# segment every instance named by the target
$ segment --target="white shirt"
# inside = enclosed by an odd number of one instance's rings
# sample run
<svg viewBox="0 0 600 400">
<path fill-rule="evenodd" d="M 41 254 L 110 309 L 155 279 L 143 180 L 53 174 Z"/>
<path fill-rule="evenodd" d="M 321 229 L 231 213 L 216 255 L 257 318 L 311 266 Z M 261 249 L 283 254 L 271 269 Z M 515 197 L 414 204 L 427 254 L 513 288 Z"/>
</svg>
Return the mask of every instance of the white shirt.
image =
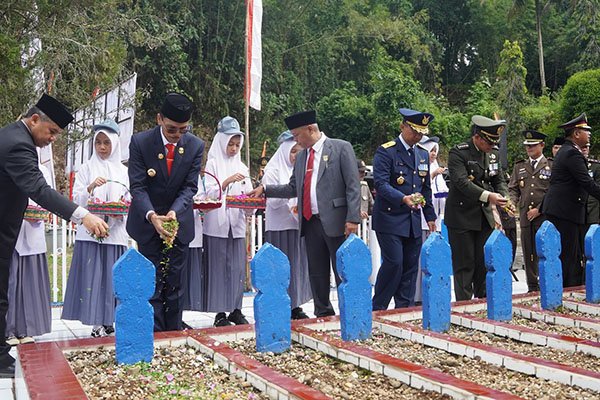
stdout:
<svg viewBox="0 0 600 400">
<path fill-rule="evenodd" d="M 318 173 L 322 157 L 324 141 L 328 138 L 323 132 L 321 132 L 321 137 L 312 147 L 308 149 L 307 159 L 306 164 L 308 166 L 308 160 L 310 156 L 310 149 L 314 149 L 313 172 L 311 178 L 310 188 L 311 210 L 313 215 L 318 214 L 317 191 L 316 189 L 318 177 Z M 305 167 L 305 174 L 306 172 L 306 166 Z"/>
<path fill-rule="evenodd" d="M 536 159 L 529 158 L 529 162 L 530 164 L 535 161 L 535 167 L 536 169 L 539 164 L 540 161 L 543 157 L 543 153 L 541 156 Z"/>
</svg>

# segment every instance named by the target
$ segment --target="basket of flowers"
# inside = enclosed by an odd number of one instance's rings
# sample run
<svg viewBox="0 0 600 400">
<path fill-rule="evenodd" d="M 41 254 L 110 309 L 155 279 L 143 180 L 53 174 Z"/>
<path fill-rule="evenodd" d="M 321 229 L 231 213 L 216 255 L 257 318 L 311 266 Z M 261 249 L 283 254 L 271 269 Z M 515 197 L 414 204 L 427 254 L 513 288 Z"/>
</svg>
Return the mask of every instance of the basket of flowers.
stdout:
<svg viewBox="0 0 600 400">
<path fill-rule="evenodd" d="M 49 213 L 46 209 L 36 205 L 28 205 L 24 213 L 24 219 L 30 222 L 34 222 L 45 221 L 48 219 Z"/>
<path fill-rule="evenodd" d="M 250 197 L 245 194 L 230 196 L 226 196 L 226 201 L 227 207 L 231 208 L 252 209 L 265 209 L 266 205 L 266 198 L 263 197 L 261 198 Z"/>
<path fill-rule="evenodd" d="M 114 217 L 124 216 L 128 214 L 130 202 L 123 196 L 117 201 L 103 201 L 93 196 L 93 190 L 90 199 L 88 200 L 87 207 L 88 211 L 94 214 L 99 215 Z M 128 187 L 120 182 L 111 180 L 107 180 L 107 184 L 110 183 L 114 183 L 122 185 L 128 191 Z"/>
<path fill-rule="evenodd" d="M 216 176 L 206 171 L 201 171 L 201 174 L 205 174 L 202 179 L 202 184 L 204 189 L 204 193 L 195 195 L 193 199 L 193 209 L 201 210 L 205 211 L 220 208 L 222 204 L 222 195 L 221 184 Z M 219 193 L 217 199 L 207 197 L 206 191 L 205 180 L 204 180 L 206 175 L 212 177 L 216 182 L 219 189 Z"/>
</svg>

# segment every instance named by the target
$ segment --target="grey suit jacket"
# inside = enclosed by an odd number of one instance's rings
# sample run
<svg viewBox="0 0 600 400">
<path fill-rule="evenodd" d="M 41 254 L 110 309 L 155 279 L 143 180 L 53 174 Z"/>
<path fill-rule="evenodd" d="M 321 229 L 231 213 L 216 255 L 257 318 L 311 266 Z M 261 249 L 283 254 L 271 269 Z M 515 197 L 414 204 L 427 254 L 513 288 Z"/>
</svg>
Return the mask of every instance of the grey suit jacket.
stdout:
<svg viewBox="0 0 600 400">
<path fill-rule="evenodd" d="M 354 151 L 350 143 L 343 140 L 327 138 L 324 142 L 317 180 L 316 194 L 320 218 L 326 235 L 332 237 L 343 236 L 346 222 L 360 223 L 360 185 L 358 176 L 357 163 Z M 298 204 L 299 228 L 302 235 L 302 205 L 304 178 L 308 151 L 305 149 L 298 155 L 289 184 L 277 185 L 267 185 L 265 193 L 266 197 L 285 198 L 298 197 Z"/>
</svg>

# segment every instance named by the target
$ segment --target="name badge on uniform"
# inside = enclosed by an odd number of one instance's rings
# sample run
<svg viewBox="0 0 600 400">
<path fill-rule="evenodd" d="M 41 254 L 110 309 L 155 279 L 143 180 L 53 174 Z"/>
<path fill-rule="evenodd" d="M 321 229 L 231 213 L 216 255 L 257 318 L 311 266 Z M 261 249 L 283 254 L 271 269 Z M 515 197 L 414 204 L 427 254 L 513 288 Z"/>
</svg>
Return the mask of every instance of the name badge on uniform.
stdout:
<svg viewBox="0 0 600 400">
<path fill-rule="evenodd" d="M 418 166 L 418 172 L 420 177 L 425 177 L 427 174 L 429 166 L 425 163 L 420 163 Z"/>
</svg>

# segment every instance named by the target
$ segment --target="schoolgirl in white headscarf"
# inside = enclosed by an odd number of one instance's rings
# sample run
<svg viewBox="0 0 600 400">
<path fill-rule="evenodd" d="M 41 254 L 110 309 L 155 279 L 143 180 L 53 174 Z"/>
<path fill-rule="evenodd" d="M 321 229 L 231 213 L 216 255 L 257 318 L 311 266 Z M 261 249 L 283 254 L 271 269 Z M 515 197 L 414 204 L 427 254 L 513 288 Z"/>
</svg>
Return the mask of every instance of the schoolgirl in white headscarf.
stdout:
<svg viewBox="0 0 600 400">
<path fill-rule="evenodd" d="M 437 216 L 436 223 L 436 231 L 441 231 L 441 225 L 444 215 L 445 204 L 449 189 L 444 178 L 443 173 L 447 168 L 440 167 L 437 158 L 439 151 L 439 140 L 436 136 L 431 138 L 424 136 L 419 144 L 428 151 L 430 156 L 430 162 L 432 198 L 432 202 Z M 422 229 L 429 231 L 427 224 L 422 215 Z"/>
<path fill-rule="evenodd" d="M 9 272 L 8 301 L 8 310 L 6 318 L 6 326 L 7 344 L 14 345 L 34 342 L 33 336 L 36 336 L 51 332 L 51 322 L 50 289 L 48 267 L 46 255 L 46 248 L 45 225 L 44 221 L 33 221 L 23 220 L 11 261 Z M 39 168 L 42 172 L 48 184 L 52 185 L 50 171 L 44 166 L 39 163 Z M 29 199 L 29 205 L 38 206 L 33 200 Z"/>
<path fill-rule="evenodd" d="M 207 297 L 207 311 L 216 313 L 214 326 L 225 326 L 233 324 L 247 324 L 248 322 L 241 311 L 245 278 L 246 250 L 245 240 L 246 230 L 246 216 L 251 215 L 254 211 L 226 207 L 225 196 L 235 196 L 249 192 L 253 189 L 247 166 L 241 160 L 240 152 L 244 141 L 244 134 L 240 129 L 238 121 L 227 115 L 218 124 L 217 131 L 209 150 L 205 170 L 218 178 L 223 201 L 222 206 L 216 210 L 207 212 L 204 219 L 204 239 L 203 243 L 206 254 L 208 280 Z M 215 180 L 208 176 L 204 179 L 208 198 L 218 198 L 219 186 Z M 228 317 L 224 312 L 232 310 Z"/>
<path fill-rule="evenodd" d="M 77 231 L 71 267 L 68 279 L 61 319 L 78 320 L 87 325 L 93 325 L 92 337 L 103 336 L 113 332 L 115 301 L 112 282 L 112 266 L 126 250 L 128 238 L 125 227 L 125 217 L 104 217 L 109 226 L 109 236 L 100 242 L 94 238 L 81 225 Z M 107 120 L 94 126 L 93 153 L 89 161 L 82 166 L 76 175 L 73 191 L 73 200 L 82 207 L 87 207 L 88 201 L 113 202 L 128 199 L 129 180 L 126 167 L 121 163 L 121 155 L 118 124 L 111 120 Z"/>
<path fill-rule="evenodd" d="M 291 299 L 292 311 L 291 319 L 302 319 L 308 317 L 300 306 L 312 298 L 308 270 L 306 251 L 303 238 L 300 237 L 298 227 L 297 198 L 285 199 L 269 198 L 266 203 L 265 222 L 265 240 L 281 250 L 288 257 L 290 264 L 290 284 L 288 290 Z M 290 132 L 286 130 L 278 139 L 280 146 L 265 167 L 262 184 L 287 184 L 292 174 L 297 153 L 302 149 L 294 140 Z"/>
</svg>

